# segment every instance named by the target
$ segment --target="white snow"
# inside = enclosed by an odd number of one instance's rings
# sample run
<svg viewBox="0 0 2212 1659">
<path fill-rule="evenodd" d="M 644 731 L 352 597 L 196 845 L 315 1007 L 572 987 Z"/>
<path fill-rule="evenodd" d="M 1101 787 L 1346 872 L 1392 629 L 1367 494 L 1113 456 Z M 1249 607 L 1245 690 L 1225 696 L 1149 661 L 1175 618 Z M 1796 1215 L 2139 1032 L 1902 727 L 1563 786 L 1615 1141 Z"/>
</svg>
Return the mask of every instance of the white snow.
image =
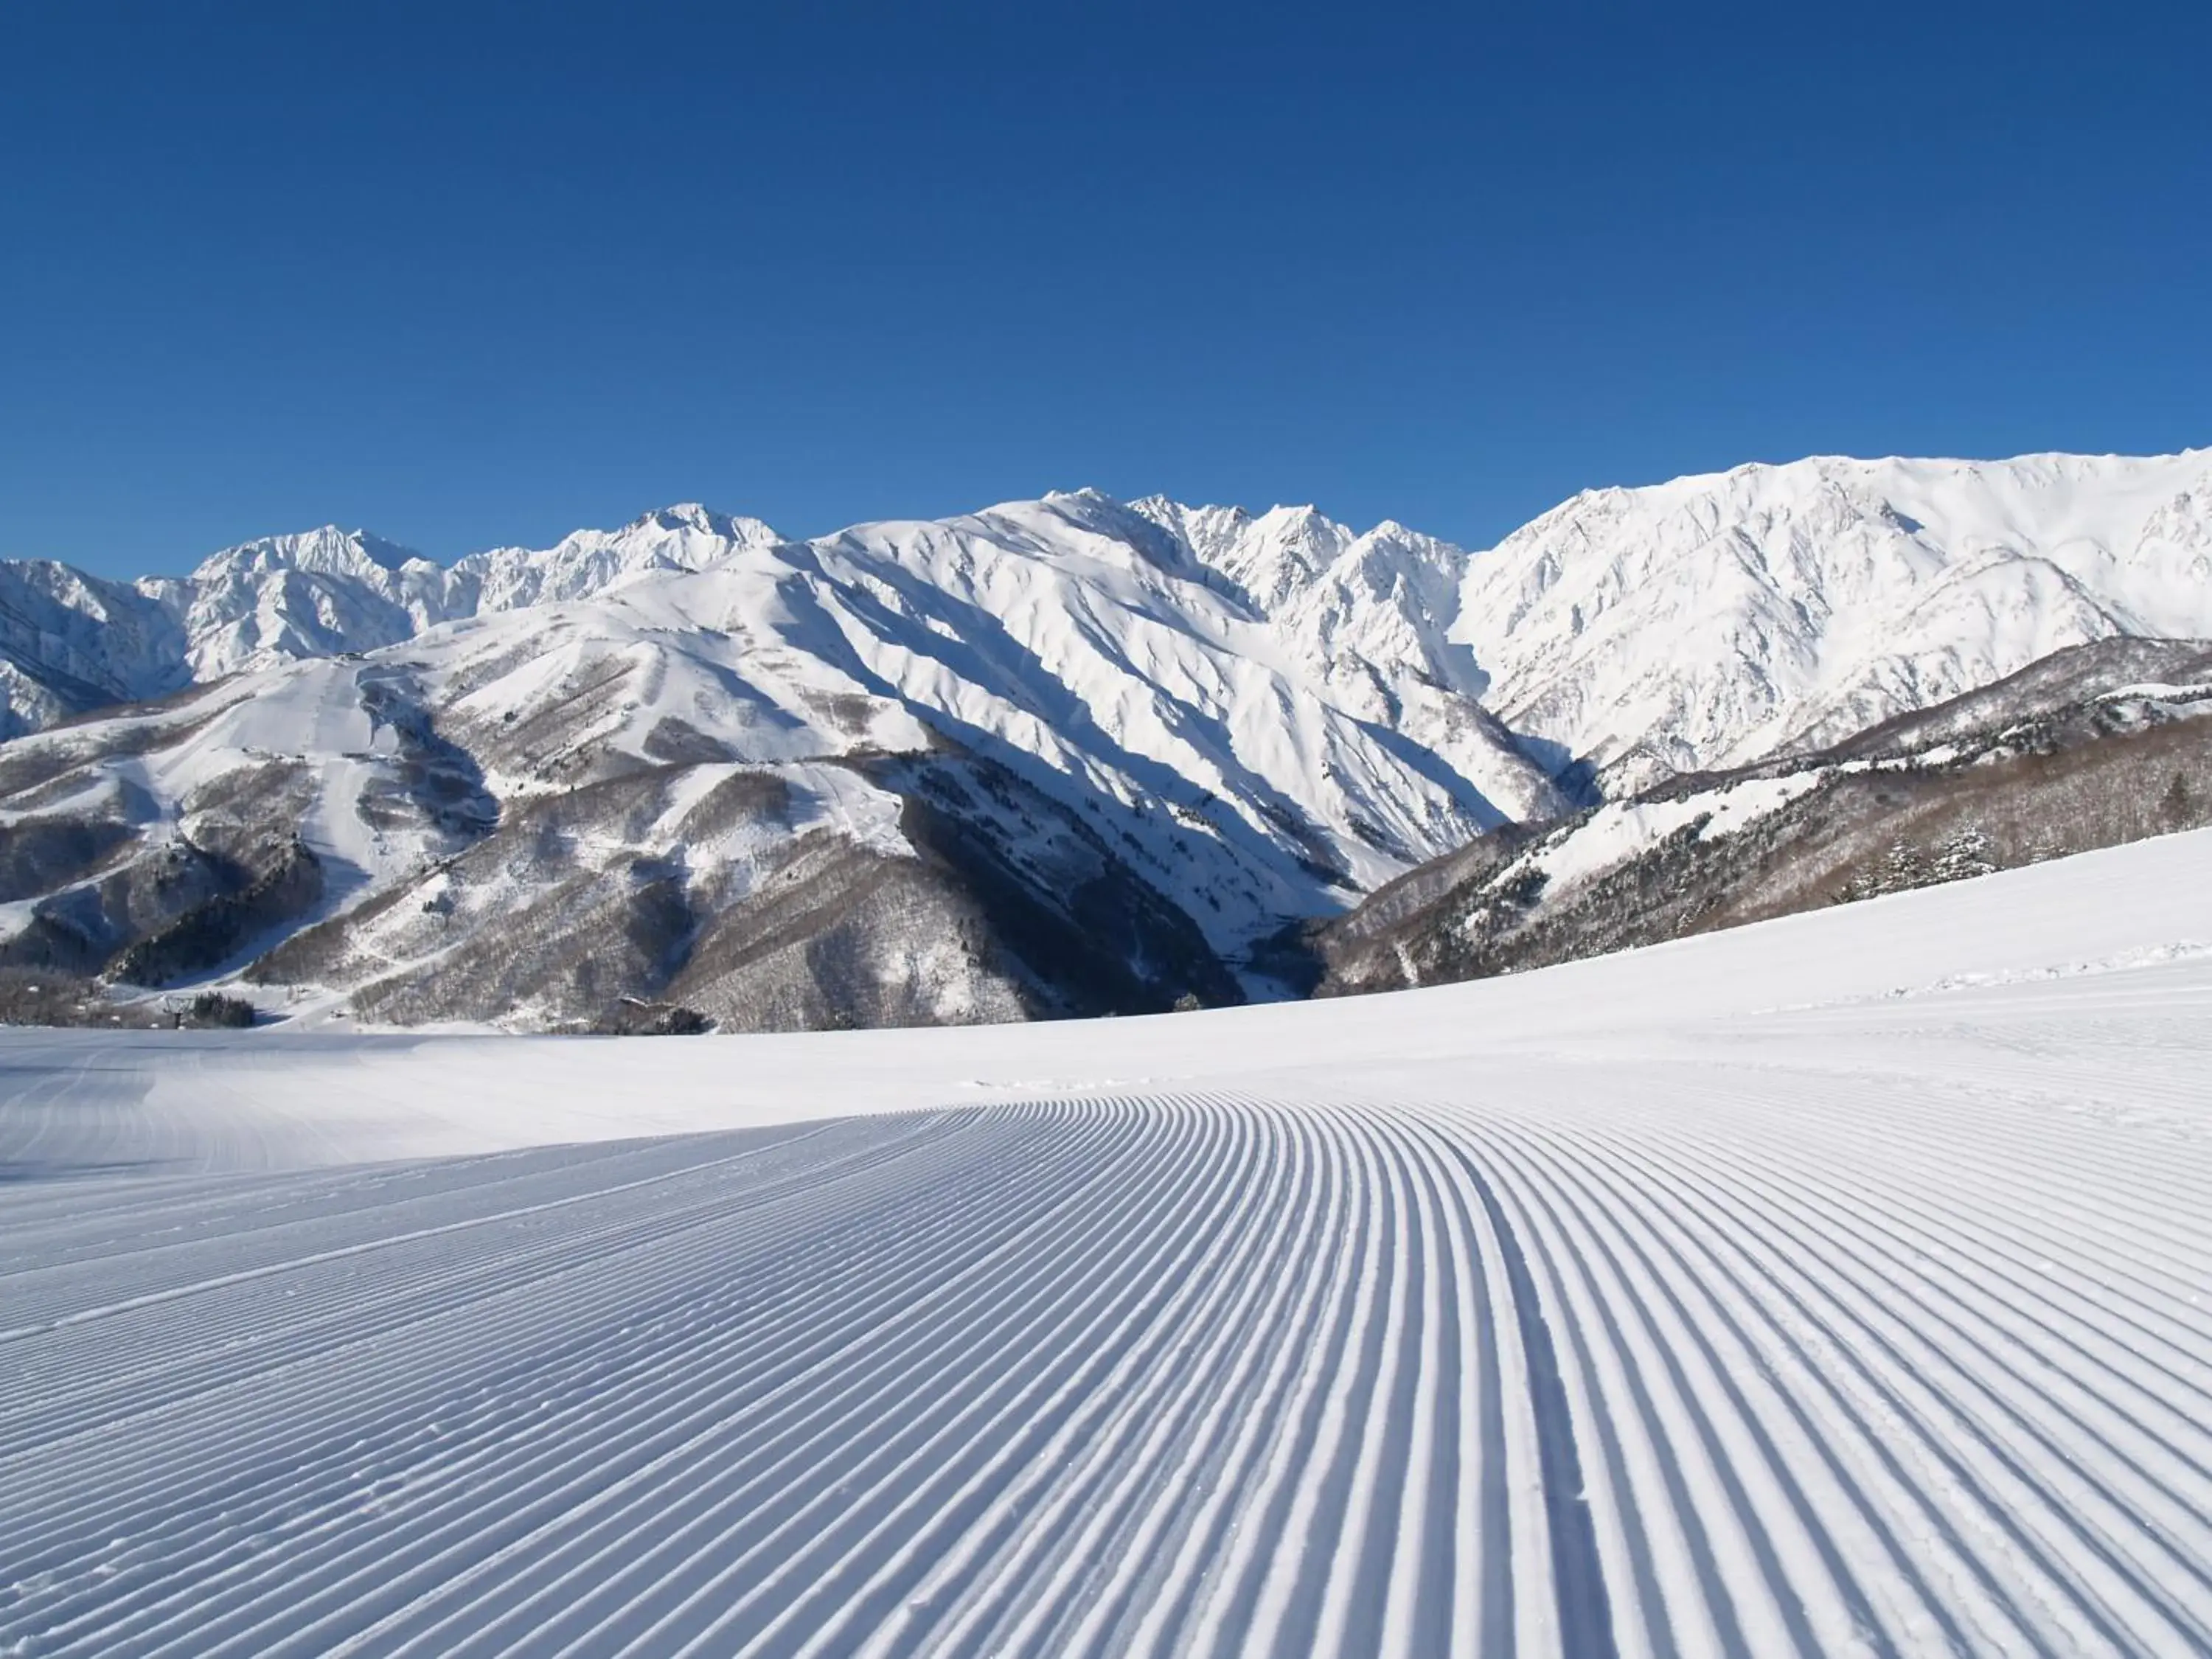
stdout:
<svg viewBox="0 0 2212 1659">
<path fill-rule="evenodd" d="M 2117 689 L 2102 694 L 2102 701 L 2113 702 L 2141 700 L 2186 704 L 2212 699 L 2212 686 L 2203 684 L 2177 684 L 2160 682 L 2137 684 Z"/>
<path fill-rule="evenodd" d="M 1533 848 L 1514 867 L 1542 872 L 1554 890 L 1563 891 L 1613 868 L 1675 833 L 1706 819 L 1698 836 L 1716 839 L 1741 830 L 1819 786 L 1820 775 L 1808 771 L 1771 778 L 1741 780 L 1720 787 L 1661 799 L 1604 803 L 1584 817 L 1571 821 Z"/>
<path fill-rule="evenodd" d="M 1815 745 L 1996 680 L 2060 647 L 2117 635 L 2212 636 L 2212 449 L 2155 458 L 2038 455 L 1997 462 L 1820 458 L 1578 495 L 1471 560 L 1451 630 L 1491 678 L 1485 701 L 1508 724 L 1607 767 L 1617 788 L 1678 771 L 1746 764 L 1790 744 Z"/>
<path fill-rule="evenodd" d="M 2203 1653 L 2212 1633 L 2212 832 L 2195 833 L 1490 982 L 1353 1000 L 1076 1024 L 659 1042 L 5 1031 L 0 1050 L 0 1649 L 47 1654 L 1301 1653 Z"/>
</svg>

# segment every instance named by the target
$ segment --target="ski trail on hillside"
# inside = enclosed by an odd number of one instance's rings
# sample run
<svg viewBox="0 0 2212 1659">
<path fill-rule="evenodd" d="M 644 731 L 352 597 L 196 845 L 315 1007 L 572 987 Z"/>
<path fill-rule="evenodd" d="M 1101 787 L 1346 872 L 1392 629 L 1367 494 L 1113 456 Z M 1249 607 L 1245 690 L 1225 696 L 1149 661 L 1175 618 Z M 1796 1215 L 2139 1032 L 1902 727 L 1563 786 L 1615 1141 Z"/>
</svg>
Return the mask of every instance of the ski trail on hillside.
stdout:
<svg viewBox="0 0 2212 1659">
<path fill-rule="evenodd" d="M 0 1293 L 0 1650 L 50 1655 L 1371 1654 L 2199 1653 L 2212 1646 L 2212 1246 L 2202 1142 L 2116 1134 L 2000 1087 L 1705 1066 L 1528 1099 L 1279 1101 L 1212 1091 L 1004 1105 L 277 1176 L 87 1176 L 18 1185 Z"/>
</svg>

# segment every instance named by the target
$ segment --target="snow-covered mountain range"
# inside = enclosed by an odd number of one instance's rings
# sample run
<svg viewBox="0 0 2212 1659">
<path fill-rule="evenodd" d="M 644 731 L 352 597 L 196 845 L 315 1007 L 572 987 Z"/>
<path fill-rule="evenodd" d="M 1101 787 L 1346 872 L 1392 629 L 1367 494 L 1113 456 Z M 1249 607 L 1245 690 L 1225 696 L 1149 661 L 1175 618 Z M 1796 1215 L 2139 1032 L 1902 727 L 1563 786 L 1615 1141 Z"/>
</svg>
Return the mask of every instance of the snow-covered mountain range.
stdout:
<svg viewBox="0 0 2212 1659">
<path fill-rule="evenodd" d="M 275 983 L 335 985 L 390 1018 L 577 1019 L 619 1000 L 674 999 L 775 1024 L 983 1018 L 1211 999 L 1265 987 L 1255 951 L 1287 921 L 1328 913 L 1500 823 L 1547 819 L 1591 796 L 1823 742 L 1996 679 L 2063 647 L 2117 635 L 2212 635 L 2212 451 L 2149 459 L 2039 456 L 2006 463 L 1813 460 L 1580 496 L 1478 554 L 1387 522 L 1361 535 L 1306 507 L 1263 513 L 1075 492 L 944 520 L 876 523 L 805 541 L 691 505 L 443 568 L 366 533 L 328 528 L 226 550 L 184 578 L 110 583 L 45 562 L 0 568 L 0 963 L 134 972 L 156 983 L 252 963 Z M 1066 963 L 1094 948 L 1114 959 L 1073 985 Z"/>
<path fill-rule="evenodd" d="M 607 593 L 652 574 L 697 569 L 737 550 L 775 544 L 775 533 L 757 520 L 728 517 L 689 503 L 647 515 L 617 532 L 578 531 L 549 549 L 495 548 L 443 567 L 364 531 L 320 530 L 261 538 L 213 554 L 185 579 L 147 578 L 128 584 L 102 580 L 48 561 L 0 562 L 0 738 L 118 701 L 160 697 L 186 685 L 307 659 L 380 648 L 453 619 Z"/>
</svg>

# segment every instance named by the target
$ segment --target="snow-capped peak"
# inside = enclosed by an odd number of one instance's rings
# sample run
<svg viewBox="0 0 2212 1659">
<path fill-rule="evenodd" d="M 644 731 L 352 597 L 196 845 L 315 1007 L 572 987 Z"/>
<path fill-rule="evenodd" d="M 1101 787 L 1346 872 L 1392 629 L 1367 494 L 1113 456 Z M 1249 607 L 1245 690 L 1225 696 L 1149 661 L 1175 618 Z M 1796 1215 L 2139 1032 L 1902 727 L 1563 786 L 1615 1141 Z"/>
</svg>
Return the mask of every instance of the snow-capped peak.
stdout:
<svg viewBox="0 0 2212 1659">
<path fill-rule="evenodd" d="M 494 548 L 445 569 L 367 532 L 331 526 L 227 548 L 185 580 L 122 586 L 10 567 L 16 622 L 0 641 L 13 689 L 0 728 L 16 731 L 98 702 L 284 661 L 389 645 L 445 622 L 547 603 L 642 596 L 696 574 L 727 571 L 732 581 L 690 624 L 753 629 L 781 602 L 780 587 L 832 555 L 857 593 L 967 644 L 1023 605 L 1071 611 L 1073 633 L 1037 636 L 1038 660 L 994 668 L 1005 690 L 1091 631 L 1118 653 L 1142 658 L 1135 618 L 1253 654 L 1344 713 L 1451 754 L 1462 777 L 1492 778 L 1484 754 L 1503 743 L 1593 765 L 1622 787 L 1669 770 L 1729 764 L 1826 738 L 1990 681 L 2060 647 L 2114 635 L 2212 635 L 2212 449 L 2161 458 L 2035 455 L 1995 462 L 1820 457 L 1579 494 L 1478 556 L 1388 520 L 1361 533 L 1304 504 L 1250 511 L 1147 496 L 1126 503 L 1090 487 L 943 520 L 865 525 L 797 549 L 762 521 L 678 501 L 611 530 L 579 530 L 548 548 Z M 982 670 L 915 637 L 941 676 Z M 1103 680 L 1083 688 L 1086 700 L 1123 696 Z"/>
<path fill-rule="evenodd" d="M 308 531 L 258 538 L 210 555 L 193 573 L 193 580 L 206 582 L 222 581 L 240 572 L 264 574 L 283 570 L 296 570 L 337 576 L 374 579 L 375 573 L 395 574 L 411 565 L 430 566 L 430 562 L 412 550 L 363 530 L 347 531 L 333 524 Z"/>
<path fill-rule="evenodd" d="M 681 502 L 645 514 L 627 528 L 630 531 L 677 532 L 744 546 L 772 545 L 782 539 L 775 529 L 758 519 L 721 513 L 697 502 Z"/>
<path fill-rule="evenodd" d="M 617 531 L 582 530 L 572 532 L 550 549 L 501 548 L 470 556 L 456 563 L 453 574 L 460 583 L 473 585 L 466 609 L 471 611 L 507 611 L 537 604 L 585 599 L 617 588 L 655 572 L 702 570 L 739 551 L 775 545 L 782 539 L 774 529 L 759 520 L 719 514 L 696 503 L 682 503 L 645 514 Z"/>
<path fill-rule="evenodd" d="M 1276 506 L 1256 516 L 1237 506 L 1187 506 L 1155 495 L 1132 503 L 1132 509 L 1171 533 L 1200 563 L 1226 579 L 1263 615 L 1272 616 L 1294 595 L 1304 590 L 1358 538 L 1348 527 L 1326 517 L 1311 506 Z"/>
<path fill-rule="evenodd" d="M 2118 635 L 2212 635 L 2212 451 L 2153 458 L 2033 455 L 1993 462 L 1820 457 L 1577 495 L 1472 560 L 1453 633 L 1492 679 L 1488 705 L 1516 729 L 1606 768 L 1622 788 L 1674 771 L 1742 763 L 1786 745 L 1820 742 L 1992 681 L 2063 647 Z"/>
<path fill-rule="evenodd" d="M 388 645 L 453 613 L 448 573 L 409 550 L 368 532 L 327 526 L 306 532 L 265 537 L 222 550 L 205 561 L 167 599 L 181 614 L 191 677 L 204 680 L 286 661 Z"/>
</svg>

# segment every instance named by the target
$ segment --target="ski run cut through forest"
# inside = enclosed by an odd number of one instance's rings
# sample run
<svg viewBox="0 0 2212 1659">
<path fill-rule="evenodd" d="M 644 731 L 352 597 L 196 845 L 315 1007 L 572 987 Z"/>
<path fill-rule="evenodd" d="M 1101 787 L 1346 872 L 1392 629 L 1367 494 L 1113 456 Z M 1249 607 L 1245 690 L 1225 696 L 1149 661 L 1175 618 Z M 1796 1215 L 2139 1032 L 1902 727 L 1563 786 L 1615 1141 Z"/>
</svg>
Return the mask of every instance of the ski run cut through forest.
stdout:
<svg viewBox="0 0 2212 1659">
<path fill-rule="evenodd" d="M 2212 1632 L 2212 831 L 2197 830 L 1565 965 L 1397 994 L 1115 1020 L 690 1040 L 9 1030 L 0 1043 L 0 1653 L 46 1656 L 1026 1654 L 1682 1656 L 2207 1653 Z"/>
</svg>

